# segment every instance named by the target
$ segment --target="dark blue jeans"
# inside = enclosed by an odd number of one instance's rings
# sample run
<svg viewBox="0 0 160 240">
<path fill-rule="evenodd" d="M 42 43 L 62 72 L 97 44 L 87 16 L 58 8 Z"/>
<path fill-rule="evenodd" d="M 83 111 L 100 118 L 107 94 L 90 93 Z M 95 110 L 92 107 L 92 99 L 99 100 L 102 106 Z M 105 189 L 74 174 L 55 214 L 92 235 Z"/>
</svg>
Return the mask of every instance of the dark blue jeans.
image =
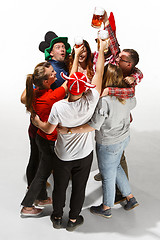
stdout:
<svg viewBox="0 0 160 240">
<path fill-rule="evenodd" d="M 36 138 L 36 142 L 39 150 L 40 156 L 40 160 L 36 175 L 31 184 L 21 204 L 22 205 L 26 207 L 31 207 L 33 204 L 35 200 L 46 200 L 48 196 L 47 195 L 46 186 L 46 182 L 51 173 L 51 172 L 53 169 L 53 165 L 54 157 L 53 152 L 54 154 L 54 148 L 55 142 L 53 141 L 49 141 L 43 138 L 37 134 Z"/>
</svg>

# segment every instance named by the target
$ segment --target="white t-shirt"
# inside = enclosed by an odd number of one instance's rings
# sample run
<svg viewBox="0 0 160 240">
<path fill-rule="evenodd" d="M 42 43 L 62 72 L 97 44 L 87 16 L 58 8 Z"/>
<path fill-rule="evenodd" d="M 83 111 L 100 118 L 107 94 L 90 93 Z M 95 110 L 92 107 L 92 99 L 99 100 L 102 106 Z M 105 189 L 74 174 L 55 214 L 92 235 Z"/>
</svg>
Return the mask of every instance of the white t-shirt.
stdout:
<svg viewBox="0 0 160 240">
<path fill-rule="evenodd" d="M 93 115 L 94 111 L 99 99 L 99 92 L 95 89 L 89 89 L 81 98 L 74 102 L 69 102 L 65 99 L 59 101 L 54 104 L 51 110 L 48 121 L 51 124 L 55 125 L 59 125 L 70 128 L 78 126 L 87 123 Z M 55 146 L 55 152 L 59 159 L 66 161 L 78 160 L 85 157 L 89 155 L 93 149 L 93 145 L 92 134 L 90 131 L 89 133 L 67 134 L 61 135 L 63 134 L 58 134 L 57 140 Z"/>
</svg>

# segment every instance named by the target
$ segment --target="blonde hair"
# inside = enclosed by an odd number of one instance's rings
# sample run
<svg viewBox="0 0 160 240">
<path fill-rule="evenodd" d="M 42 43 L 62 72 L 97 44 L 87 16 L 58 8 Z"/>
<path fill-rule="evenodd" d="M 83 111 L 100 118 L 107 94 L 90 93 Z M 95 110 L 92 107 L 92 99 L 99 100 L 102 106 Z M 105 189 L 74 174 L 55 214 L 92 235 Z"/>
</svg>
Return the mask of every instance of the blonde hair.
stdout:
<svg viewBox="0 0 160 240">
<path fill-rule="evenodd" d="M 43 81 L 48 79 L 48 75 L 46 73 L 45 68 L 48 68 L 52 65 L 48 62 L 43 62 L 41 63 L 40 63 L 35 67 L 34 72 L 33 74 L 29 74 L 27 75 L 26 84 L 26 104 L 25 104 L 27 112 L 28 111 L 31 112 L 32 115 L 34 113 L 33 106 L 34 98 L 33 83 L 39 89 L 43 89 Z"/>
<path fill-rule="evenodd" d="M 128 88 L 129 86 L 124 80 L 123 78 L 123 74 L 121 68 L 115 65 L 109 63 L 109 64 L 105 66 L 104 70 L 102 86 L 102 90 L 107 87 L 111 87 L 124 88 Z M 124 104 L 125 104 L 125 100 L 121 98 L 119 98 L 117 97 L 120 102 Z"/>
</svg>

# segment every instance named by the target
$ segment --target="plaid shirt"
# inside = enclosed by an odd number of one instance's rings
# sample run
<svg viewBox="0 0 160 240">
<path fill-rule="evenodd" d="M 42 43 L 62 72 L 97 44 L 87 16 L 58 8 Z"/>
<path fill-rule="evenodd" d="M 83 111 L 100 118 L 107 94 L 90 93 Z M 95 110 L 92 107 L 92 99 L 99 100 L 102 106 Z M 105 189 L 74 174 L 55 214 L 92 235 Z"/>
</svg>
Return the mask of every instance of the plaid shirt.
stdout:
<svg viewBox="0 0 160 240">
<path fill-rule="evenodd" d="M 109 93 L 108 91 L 108 95 L 113 96 L 114 96 L 125 99 L 130 98 L 132 98 L 135 94 L 135 87 L 125 88 L 124 88 L 108 87 Z"/>
<path fill-rule="evenodd" d="M 132 77 L 135 79 L 133 84 L 132 84 L 130 88 L 118 88 L 108 87 L 109 93 L 108 91 L 108 95 L 126 99 L 129 98 L 133 97 L 135 94 L 135 86 L 139 83 L 140 83 L 143 77 L 143 75 L 141 71 L 137 68 L 135 68 L 130 76 L 131 77 Z M 105 65 L 107 65 L 109 63 L 116 64 L 115 61 L 116 56 L 120 53 L 120 50 L 118 42 L 114 34 L 110 25 L 111 24 L 108 24 L 105 29 L 108 31 L 110 39 L 110 44 L 109 48 L 110 48 L 112 54 L 109 58 L 105 59 Z M 98 57 L 98 51 L 94 52 L 94 57 L 93 61 L 94 67 L 94 71 L 96 71 L 96 64 Z"/>
<path fill-rule="evenodd" d="M 139 69 L 135 67 L 133 70 L 133 71 L 130 76 L 133 77 L 134 77 L 135 81 L 134 85 L 135 84 L 136 85 L 141 82 L 142 78 L 143 78 L 143 74 Z"/>
<path fill-rule="evenodd" d="M 110 40 L 110 44 L 109 47 L 114 58 L 120 53 L 120 50 L 118 42 L 116 38 L 116 36 L 115 36 L 110 24 L 108 24 L 105 29 L 106 30 L 108 31 Z"/>
<path fill-rule="evenodd" d="M 135 94 L 135 86 L 139 83 L 140 83 L 143 77 L 143 75 L 141 71 L 137 68 L 134 68 L 132 74 L 129 76 L 132 77 L 135 79 L 133 85 L 132 83 L 131 87 L 127 88 L 118 88 L 108 87 L 109 93 L 108 91 L 108 95 L 126 99 L 129 98 L 133 97 Z"/>
</svg>

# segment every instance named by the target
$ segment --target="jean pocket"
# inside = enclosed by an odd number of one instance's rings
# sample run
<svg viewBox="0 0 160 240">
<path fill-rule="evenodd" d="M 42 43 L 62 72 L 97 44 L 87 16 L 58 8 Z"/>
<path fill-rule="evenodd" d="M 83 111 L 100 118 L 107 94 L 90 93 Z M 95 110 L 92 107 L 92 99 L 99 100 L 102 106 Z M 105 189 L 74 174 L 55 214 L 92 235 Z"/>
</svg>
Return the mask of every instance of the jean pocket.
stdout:
<svg viewBox="0 0 160 240">
<path fill-rule="evenodd" d="M 114 145 L 110 145 L 106 146 L 106 151 L 109 153 L 107 154 L 112 154 L 116 155 L 117 154 L 121 151 L 122 151 L 122 144 L 112 144 Z"/>
<path fill-rule="evenodd" d="M 125 140 L 119 143 L 111 145 L 106 146 L 106 151 L 110 154 L 118 154 L 121 150 L 123 152 L 128 144 L 129 143 L 129 139 L 131 138 L 127 137 Z"/>
</svg>

